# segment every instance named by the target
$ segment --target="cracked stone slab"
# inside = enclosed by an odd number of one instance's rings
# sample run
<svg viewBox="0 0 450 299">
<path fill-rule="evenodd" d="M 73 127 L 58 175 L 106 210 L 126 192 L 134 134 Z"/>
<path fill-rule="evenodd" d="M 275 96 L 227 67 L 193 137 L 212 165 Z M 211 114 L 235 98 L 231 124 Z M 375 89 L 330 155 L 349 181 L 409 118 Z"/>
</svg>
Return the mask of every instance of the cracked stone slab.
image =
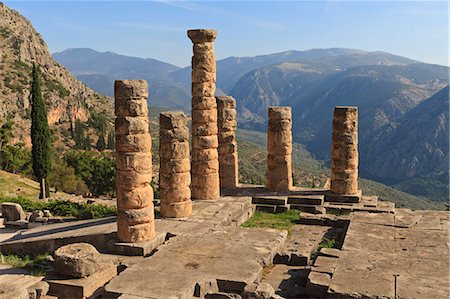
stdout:
<svg viewBox="0 0 450 299">
<path fill-rule="evenodd" d="M 214 229 L 203 235 L 182 235 L 173 238 L 159 247 L 156 253 L 143 261 L 132 266 L 121 273 L 108 284 L 105 288 L 108 293 L 132 296 L 141 296 L 145 298 L 191 298 L 195 292 L 206 293 L 200 288 L 216 283 L 219 292 L 242 292 L 245 286 L 261 279 L 263 267 L 270 264 L 276 252 L 280 250 L 286 239 L 288 232 L 270 229 L 250 229 L 234 227 L 227 227 Z M 154 269 L 158 269 L 157 275 L 149 275 Z"/>
</svg>

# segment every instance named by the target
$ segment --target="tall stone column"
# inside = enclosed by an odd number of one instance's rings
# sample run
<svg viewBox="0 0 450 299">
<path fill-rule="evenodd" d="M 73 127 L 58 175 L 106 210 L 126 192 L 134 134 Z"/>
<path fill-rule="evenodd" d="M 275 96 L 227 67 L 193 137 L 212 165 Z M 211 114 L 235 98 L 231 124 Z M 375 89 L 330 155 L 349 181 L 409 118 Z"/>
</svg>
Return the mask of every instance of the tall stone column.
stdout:
<svg viewBox="0 0 450 299">
<path fill-rule="evenodd" d="M 292 187 L 292 116 L 291 107 L 269 107 L 268 112 L 268 155 L 267 164 L 268 166 L 266 178 L 266 189 L 273 191 L 289 191 Z"/>
<path fill-rule="evenodd" d="M 236 100 L 230 96 L 218 96 L 216 98 L 218 114 L 218 134 L 219 146 L 218 150 L 219 154 L 219 164 L 220 186 L 223 189 L 229 189 L 236 188 L 238 184 L 238 157 L 236 137 L 236 128 L 237 124 L 236 117 Z"/>
<path fill-rule="evenodd" d="M 193 43 L 192 72 L 192 164 L 191 171 L 192 175 L 191 190 L 192 199 L 197 200 L 211 200 L 220 198 L 218 147 L 217 109 L 215 96 L 216 84 L 216 62 L 214 54 L 213 42 L 217 34 L 215 30 L 200 29 L 196 30 L 188 30 L 188 36 Z"/>
<path fill-rule="evenodd" d="M 123 80 L 115 81 L 114 89 L 115 95 L 115 113 L 116 117 L 115 124 L 116 146 L 116 175 L 118 239 L 123 242 L 137 242 L 151 240 L 155 235 L 153 199 L 153 190 L 150 184 L 152 177 L 152 158 L 151 151 L 152 141 L 148 129 L 148 110 L 147 105 L 148 85 L 145 80 Z"/>
<path fill-rule="evenodd" d="M 164 112 L 160 114 L 160 146 L 159 150 L 160 158 L 160 212 L 163 217 L 168 217 L 175 218 L 186 217 L 192 214 L 192 206 L 190 184 L 191 180 L 190 173 L 189 131 L 187 124 L 187 118 L 183 112 Z"/>
<path fill-rule="evenodd" d="M 341 195 L 350 195 L 358 193 L 358 112 L 357 107 L 342 107 L 339 106 L 335 108 L 334 113 L 332 133 L 332 147 L 331 170 L 331 192 Z"/>
</svg>

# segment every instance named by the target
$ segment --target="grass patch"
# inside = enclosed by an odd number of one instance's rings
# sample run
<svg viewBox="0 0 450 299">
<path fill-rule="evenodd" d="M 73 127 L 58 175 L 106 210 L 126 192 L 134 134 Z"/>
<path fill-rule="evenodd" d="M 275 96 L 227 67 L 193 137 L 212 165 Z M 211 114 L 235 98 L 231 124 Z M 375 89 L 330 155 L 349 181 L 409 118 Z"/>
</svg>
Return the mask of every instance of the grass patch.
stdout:
<svg viewBox="0 0 450 299">
<path fill-rule="evenodd" d="M 31 212 L 37 210 L 49 210 L 53 215 L 58 216 L 72 216 L 81 219 L 86 219 L 99 218 L 109 216 L 116 215 L 117 211 L 114 207 L 100 205 L 69 202 L 70 201 L 57 200 L 47 201 L 49 202 L 35 201 L 21 197 L 15 198 L 0 198 L 0 203 L 5 202 L 12 202 L 20 204 L 25 211 Z"/>
<path fill-rule="evenodd" d="M 325 237 L 319 245 L 318 247 L 318 251 L 320 251 L 321 248 L 335 248 L 336 244 L 336 240 L 334 239 L 330 239 Z"/>
<path fill-rule="evenodd" d="M 299 218 L 301 212 L 297 210 L 291 210 L 289 211 L 275 214 L 257 211 L 255 213 L 246 223 L 242 224 L 242 227 L 256 227 L 265 228 L 284 229 L 290 231 L 292 227 Z"/>
<path fill-rule="evenodd" d="M 47 270 L 51 268 L 51 262 L 47 260 L 48 254 L 43 254 L 35 256 L 29 255 L 19 255 L 11 254 L 9 255 L 1 255 L 1 263 L 10 265 L 15 268 L 20 268 L 28 270 L 32 275 L 37 276 L 45 276 Z"/>
</svg>

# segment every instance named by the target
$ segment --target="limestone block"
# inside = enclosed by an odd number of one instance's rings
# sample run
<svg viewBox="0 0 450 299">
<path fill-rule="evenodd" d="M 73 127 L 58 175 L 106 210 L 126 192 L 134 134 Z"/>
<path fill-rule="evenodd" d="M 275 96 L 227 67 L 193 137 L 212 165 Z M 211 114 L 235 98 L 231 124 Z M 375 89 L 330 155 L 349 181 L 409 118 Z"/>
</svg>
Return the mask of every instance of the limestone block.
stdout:
<svg viewBox="0 0 450 299">
<path fill-rule="evenodd" d="M 212 29 L 194 29 L 192 30 L 188 30 L 187 35 L 188 33 L 188 36 L 194 44 L 211 43 L 215 40 L 217 35 L 217 31 Z"/>
<path fill-rule="evenodd" d="M 2 217 L 9 221 L 25 220 L 26 219 L 26 215 L 22 208 L 20 204 L 7 202 L 5 202 L 1 204 L 1 211 L 3 216 Z"/>
<path fill-rule="evenodd" d="M 193 95 L 192 100 L 192 110 L 203 110 L 216 109 L 216 101 L 215 97 L 202 97 Z"/>
<path fill-rule="evenodd" d="M 160 172 L 159 181 L 160 188 L 172 188 L 176 186 L 189 186 L 191 182 L 191 176 L 190 172 L 178 173 L 176 175 L 163 173 Z"/>
<path fill-rule="evenodd" d="M 178 193 L 173 190 L 167 188 L 165 189 L 161 189 L 160 192 L 160 196 L 161 200 L 160 205 L 163 203 L 171 203 L 182 202 L 191 201 L 191 190 L 189 185 L 182 190 Z M 167 215 L 163 214 L 161 215 L 164 217 Z"/>
<path fill-rule="evenodd" d="M 236 175 L 238 171 L 238 164 L 236 163 L 232 164 L 220 164 L 220 167 L 219 172 L 221 180 L 222 180 L 223 177 L 229 177 L 236 176 Z"/>
<path fill-rule="evenodd" d="M 122 171 L 129 171 L 141 173 L 152 173 L 152 162 L 151 164 L 152 157 L 150 152 L 142 153 L 136 152 L 138 153 L 116 153 L 116 169 Z"/>
<path fill-rule="evenodd" d="M 75 243 L 59 247 L 54 253 L 54 264 L 55 272 L 61 275 L 73 277 L 86 277 L 96 272 L 100 266 L 99 262 L 100 254 L 93 245 L 85 243 Z"/>
<path fill-rule="evenodd" d="M 192 134 L 198 136 L 203 136 L 216 135 L 218 134 L 218 130 L 217 123 L 215 122 L 209 122 L 205 124 L 198 124 L 191 128 L 193 129 Z"/>
<path fill-rule="evenodd" d="M 190 149 L 189 148 L 189 143 L 190 142 L 187 141 L 183 142 L 176 142 L 164 143 L 160 144 L 160 155 L 161 159 L 182 159 L 189 156 Z"/>
<path fill-rule="evenodd" d="M 163 173 L 176 173 L 189 172 L 190 170 L 190 160 L 189 158 L 186 158 L 182 159 L 173 159 L 169 160 L 163 159 L 160 162 L 160 172 Z"/>
<path fill-rule="evenodd" d="M 219 199 L 220 195 L 219 180 L 217 179 L 208 184 L 208 187 L 194 186 L 192 188 L 191 195 L 193 200 L 210 200 Z"/>
<path fill-rule="evenodd" d="M 219 161 L 216 159 L 212 160 L 201 160 L 193 161 L 192 164 L 192 173 L 197 174 L 204 174 L 217 173 L 219 170 Z"/>
<path fill-rule="evenodd" d="M 236 100 L 233 98 L 229 96 L 217 96 L 216 99 L 217 104 L 218 108 L 225 109 L 230 109 L 236 111 L 234 110 L 236 107 Z"/>
<path fill-rule="evenodd" d="M 218 139 L 217 135 L 212 135 L 210 136 L 193 136 L 192 141 L 192 148 L 195 149 L 217 149 L 218 145 Z"/>
<path fill-rule="evenodd" d="M 161 214 L 168 218 L 177 218 L 190 216 L 192 213 L 192 202 L 193 201 L 189 200 L 188 201 L 174 202 L 161 202 L 160 206 L 160 210 Z"/>
<path fill-rule="evenodd" d="M 160 113 L 160 128 L 168 129 L 181 128 L 185 128 L 187 123 L 187 118 L 183 112 L 179 111 L 168 111 Z"/>
<path fill-rule="evenodd" d="M 118 210 L 137 209 L 147 207 L 153 204 L 153 188 L 149 185 L 146 186 L 135 188 L 132 190 L 123 190 L 118 187 L 117 194 L 117 206 Z"/>
<path fill-rule="evenodd" d="M 194 110 L 192 111 L 192 115 L 193 127 L 194 127 L 199 124 L 208 124 L 215 123 L 217 127 L 217 110 L 215 109 L 209 109 L 207 110 Z"/>
<path fill-rule="evenodd" d="M 124 117 L 121 116 L 116 118 L 115 123 L 115 130 L 116 134 L 121 135 L 140 134 L 144 134 L 148 133 L 148 126 L 149 126 L 147 117 L 132 117 L 128 116 Z"/>
<path fill-rule="evenodd" d="M 124 190 L 132 190 L 135 188 L 145 186 L 149 184 L 152 180 L 152 172 L 142 173 L 131 171 L 124 171 L 116 170 L 116 184 L 121 188 Z"/>
<path fill-rule="evenodd" d="M 199 187 L 210 188 L 219 186 L 219 175 L 218 173 L 215 173 L 211 174 L 197 174 L 192 176 L 191 181 L 192 179 L 191 186 L 195 187 Z"/>
<path fill-rule="evenodd" d="M 125 225 L 121 225 L 121 223 L 118 223 L 118 231 L 117 231 L 119 239 L 123 242 L 132 242 L 130 243 L 147 241 L 153 239 L 155 236 L 155 225 L 153 221 L 145 223 L 142 224 L 138 224 L 130 226 Z"/>
<path fill-rule="evenodd" d="M 189 138 L 189 132 L 188 128 L 175 128 L 170 130 L 166 129 L 160 129 L 160 143 L 176 141 L 181 142 L 187 141 Z"/>
<path fill-rule="evenodd" d="M 214 72 L 210 72 L 203 69 L 193 69 L 192 72 L 192 82 L 196 83 L 205 82 L 216 82 L 216 73 Z"/>
<path fill-rule="evenodd" d="M 116 80 L 114 86 L 114 92 L 115 98 L 121 102 L 123 102 L 119 100 L 140 99 L 143 97 L 148 98 L 148 85 L 147 81 L 143 80 Z"/>
<path fill-rule="evenodd" d="M 216 72 L 216 62 L 215 57 L 213 52 L 210 53 L 201 54 L 193 55 L 192 60 L 192 65 L 193 69 L 197 69 L 202 70 L 209 72 Z M 198 96 L 200 95 L 194 94 Z"/>
<path fill-rule="evenodd" d="M 218 150 L 215 148 L 210 148 L 208 149 L 198 149 L 198 150 L 193 152 L 192 155 L 192 161 L 202 161 L 213 160 L 218 158 Z"/>
<path fill-rule="evenodd" d="M 150 136 L 148 133 L 146 134 L 121 135 L 116 135 L 116 152 L 151 152 L 152 145 L 152 141 Z"/>
<path fill-rule="evenodd" d="M 34 210 L 36 211 L 33 211 L 29 219 L 29 222 L 36 222 L 36 219 L 39 218 L 43 218 L 44 216 L 44 215 L 43 211 L 38 210 Z"/>
<path fill-rule="evenodd" d="M 144 223 L 151 222 L 154 220 L 153 210 L 153 206 L 149 207 L 147 207 L 139 209 L 135 209 L 119 210 L 117 214 L 118 220 L 119 223 L 123 223 L 127 225 L 132 225 Z"/>
<path fill-rule="evenodd" d="M 230 131 L 226 132 L 219 132 L 218 136 L 219 142 L 220 143 L 225 144 L 235 142 L 236 140 L 235 132 L 233 131 Z"/>
<path fill-rule="evenodd" d="M 222 120 L 223 122 L 228 121 L 232 121 L 236 119 L 237 113 L 235 109 L 223 108 L 220 107 L 220 105 L 218 105 L 218 111 L 219 111 L 218 115 L 218 119 Z"/>
<path fill-rule="evenodd" d="M 194 53 L 204 54 L 207 53 L 214 52 L 214 46 L 213 42 L 206 42 L 202 43 L 194 43 L 193 45 L 193 49 Z"/>
<path fill-rule="evenodd" d="M 269 111 L 268 118 L 270 120 L 291 120 L 292 118 L 292 114 L 291 107 L 269 107 Z"/>
<path fill-rule="evenodd" d="M 219 157 L 220 165 L 232 165 L 237 164 L 238 158 L 238 153 L 236 152 L 233 153 L 225 155 L 220 155 Z"/>
<path fill-rule="evenodd" d="M 237 152 L 237 142 L 235 141 L 232 142 L 223 144 L 219 144 L 219 148 L 218 149 L 219 155 L 224 156 L 228 155 L 226 154 L 231 154 Z"/>
<path fill-rule="evenodd" d="M 225 189 L 229 189 L 236 188 L 236 185 L 237 187 L 239 183 L 238 181 L 238 177 L 235 175 L 227 177 L 220 177 L 220 184 L 221 188 Z"/>
<path fill-rule="evenodd" d="M 134 117 L 148 117 L 148 110 L 146 100 L 142 99 L 137 100 L 119 101 L 115 101 L 115 113 L 116 115 L 120 115 L 125 117 L 129 116 Z"/>
</svg>

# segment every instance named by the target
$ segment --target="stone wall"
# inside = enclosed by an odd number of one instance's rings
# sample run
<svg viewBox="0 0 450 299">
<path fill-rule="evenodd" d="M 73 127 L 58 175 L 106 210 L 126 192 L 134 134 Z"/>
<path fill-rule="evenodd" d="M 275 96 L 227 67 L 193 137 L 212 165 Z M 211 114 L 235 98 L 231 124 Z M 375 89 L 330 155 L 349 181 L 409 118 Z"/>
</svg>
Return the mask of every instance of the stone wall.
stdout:
<svg viewBox="0 0 450 299">
<path fill-rule="evenodd" d="M 236 100 L 230 96 L 220 96 L 216 98 L 218 114 L 218 136 L 219 146 L 218 150 L 219 154 L 219 165 L 220 187 L 224 189 L 229 189 L 236 188 L 238 184 L 238 156 L 236 136 L 236 128 L 237 124 L 236 115 Z"/>
<path fill-rule="evenodd" d="M 160 212 L 162 217 L 172 217 L 177 218 L 182 217 L 186 217 L 192 214 L 192 207 L 190 183 L 191 182 L 190 165 L 189 138 L 189 131 L 187 125 L 187 119 L 183 112 L 164 112 L 160 114 L 160 146 L 159 150 L 160 158 L 160 172 L 159 176 L 160 194 Z"/>
<path fill-rule="evenodd" d="M 123 242 L 137 242 L 149 240 L 155 237 L 153 198 L 153 190 L 150 184 L 152 177 L 152 157 L 151 153 L 152 141 L 148 129 L 148 111 L 147 107 L 148 87 L 146 80 L 121 80 L 115 82 L 114 88 L 115 96 L 115 113 L 116 117 L 115 124 L 116 146 L 116 175 L 118 239 Z"/>
<path fill-rule="evenodd" d="M 266 183 L 266 189 L 273 191 L 289 191 L 292 187 L 292 116 L 291 107 L 269 107 L 268 112 L 268 141 L 267 145 L 268 149 Z"/>
</svg>

